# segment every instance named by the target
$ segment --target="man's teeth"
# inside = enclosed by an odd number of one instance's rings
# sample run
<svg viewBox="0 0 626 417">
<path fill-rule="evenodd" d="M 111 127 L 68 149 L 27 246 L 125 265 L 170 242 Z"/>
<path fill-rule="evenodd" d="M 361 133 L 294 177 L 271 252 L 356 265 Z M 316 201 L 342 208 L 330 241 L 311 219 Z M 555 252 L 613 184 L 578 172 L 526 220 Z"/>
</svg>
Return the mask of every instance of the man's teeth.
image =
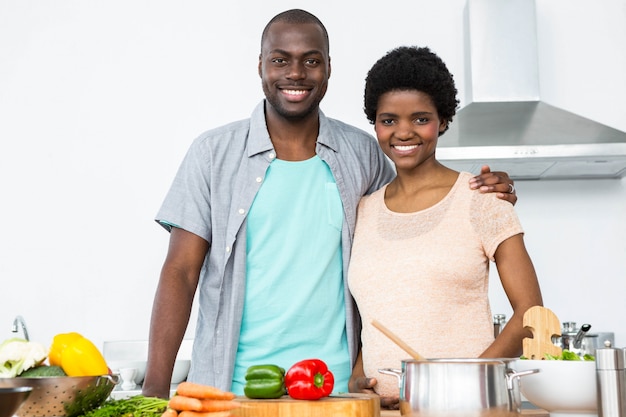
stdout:
<svg viewBox="0 0 626 417">
<path fill-rule="evenodd" d="M 293 95 L 302 95 L 306 93 L 306 90 L 283 90 L 286 94 Z"/>
<path fill-rule="evenodd" d="M 408 151 L 414 149 L 415 149 L 419 146 L 417 145 L 394 145 L 394 148 L 400 151 Z"/>
</svg>

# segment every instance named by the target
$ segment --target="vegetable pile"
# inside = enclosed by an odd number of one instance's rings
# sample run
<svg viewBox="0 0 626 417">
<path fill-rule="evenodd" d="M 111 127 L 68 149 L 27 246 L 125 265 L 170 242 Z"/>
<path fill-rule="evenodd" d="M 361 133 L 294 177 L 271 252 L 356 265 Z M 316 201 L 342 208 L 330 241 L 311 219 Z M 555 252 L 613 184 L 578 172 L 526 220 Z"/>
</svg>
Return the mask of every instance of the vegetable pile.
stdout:
<svg viewBox="0 0 626 417">
<path fill-rule="evenodd" d="M 109 369 L 102 354 L 92 342 L 77 332 L 56 334 L 49 350 L 41 344 L 18 338 L 9 339 L 0 344 L 0 378 L 24 377 L 36 378 L 72 376 L 97 376 L 109 374 Z M 184 381 L 178 385 L 175 393 L 170 400 L 139 395 L 123 399 L 108 399 L 99 407 L 80 417 L 231 417 L 231 411 L 240 406 L 232 392 L 223 391 L 215 387 Z M 244 392 L 247 397 L 263 399 L 279 398 L 286 394 L 295 399 L 308 400 L 317 400 L 330 395 L 334 386 L 334 376 L 325 363 L 318 359 L 308 359 L 297 362 L 285 374 L 285 369 L 273 364 L 250 366 L 247 371 Z"/>
<path fill-rule="evenodd" d="M 18 338 L 7 339 L 0 346 L 0 378 L 27 377 L 90 376 L 97 376 L 109 374 L 109 369 L 102 354 L 92 342 L 78 333 L 74 332 L 56 335 L 49 350 L 39 343 L 33 342 Z M 49 365 L 45 363 L 47 358 Z"/>
<path fill-rule="evenodd" d="M 178 385 L 175 395 L 170 400 L 154 397 L 148 397 L 140 395 L 122 399 L 109 399 L 98 408 L 86 413 L 80 417 L 231 417 L 230 410 L 239 407 L 239 403 L 232 401 L 235 397 L 233 393 L 221 391 L 215 387 L 187 382 L 183 382 Z"/>
<path fill-rule="evenodd" d="M 245 376 L 246 382 L 244 393 L 248 398 L 261 399 L 279 398 L 286 393 L 294 399 L 311 400 L 317 400 L 330 395 L 334 386 L 334 376 L 325 363 L 319 359 L 307 359 L 296 363 L 285 373 L 284 369 L 276 365 L 257 365 L 249 367 Z"/>
<path fill-rule="evenodd" d="M 163 412 L 162 417 L 226 417 L 231 416 L 230 411 L 240 406 L 240 404 L 234 401 L 235 395 L 230 392 L 226 392 L 214 387 L 185 381 L 180 383 L 177 388 L 174 396 L 170 399 L 166 410 Z"/>
</svg>

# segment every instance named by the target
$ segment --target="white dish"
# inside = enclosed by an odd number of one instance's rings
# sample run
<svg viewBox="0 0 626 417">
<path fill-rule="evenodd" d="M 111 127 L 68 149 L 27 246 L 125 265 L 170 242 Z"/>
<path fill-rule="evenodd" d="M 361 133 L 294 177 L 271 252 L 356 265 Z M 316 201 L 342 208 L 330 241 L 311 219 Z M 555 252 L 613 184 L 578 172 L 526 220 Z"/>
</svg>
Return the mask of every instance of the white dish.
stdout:
<svg viewBox="0 0 626 417">
<path fill-rule="evenodd" d="M 538 373 L 525 376 L 520 379 L 520 389 L 525 398 L 534 405 L 549 412 L 551 417 L 598 417 L 597 404 L 596 372 L 595 361 L 532 360 L 517 360 L 511 365 L 515 370 L 520 371 L 534 369 L 539 369 Z"/>
<path fill-rule="evenodd" d="M 136 373 L 134 377 L 134 384 L 140 384 L 143 382 L 145 375 L 147 361 L 144 360 L 142 361 L 118 360 L 116 361 L 107 361 L 107 364 L 113 373 L 119 374 L 122 369 L 128 368 L 132 368 L 136 369 Z"/>
<path fill-rule="evenodd" d="M 186 380 L 190 368 L 191 360 L 182 360 L 178 359 L 175 363 L 173 370 L 171 382 L 173 384 L 177 384 Z"/>
<path fill-rule="evenodd" d="M 119 373 L 120 369 L 125 368 L 136 368 L 137 370 L 134 381 L 137 385 L 141 385 L 144 381 L 146 369 L 148 353 L 148 340 L 129 340 L 127 341 L 105 341 L 103 348 L 103 355 L 110 369 L 115 373 Z M 193 339 L 184 339 L 181 344 L 174 367 L 171 382 L 174 385 L 186 380 L 190 367 Z"/>
</svg>

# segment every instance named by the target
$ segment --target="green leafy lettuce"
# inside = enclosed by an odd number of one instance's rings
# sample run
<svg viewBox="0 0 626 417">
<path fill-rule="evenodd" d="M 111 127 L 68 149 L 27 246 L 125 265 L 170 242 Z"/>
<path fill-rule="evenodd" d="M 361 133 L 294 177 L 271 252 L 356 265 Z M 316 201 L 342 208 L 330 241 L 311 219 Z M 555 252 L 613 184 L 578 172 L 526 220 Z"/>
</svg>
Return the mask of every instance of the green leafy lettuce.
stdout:
<svg viewBox="0 0 626 417">
<path fill-rule="evenodd" d="M 556 360 L 577 361 L 595 361 L 595 357 L 589 354 L 585 354 L 582 358 L 577 354 L 566 349 L 563 349 L 560 355 L 553 355 L 546 353 L 543 359 L 548 360 Z M 521 356 L 520 359 L 528 359 L 527 357 Z"/>
</svg>

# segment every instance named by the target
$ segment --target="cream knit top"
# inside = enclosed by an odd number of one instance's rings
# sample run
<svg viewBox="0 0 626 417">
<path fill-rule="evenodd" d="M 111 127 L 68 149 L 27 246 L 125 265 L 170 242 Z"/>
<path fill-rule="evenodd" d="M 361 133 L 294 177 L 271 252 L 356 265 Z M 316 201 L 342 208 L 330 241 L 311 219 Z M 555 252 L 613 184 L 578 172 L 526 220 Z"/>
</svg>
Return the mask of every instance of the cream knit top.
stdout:
<svg viewBox="0 0 626 417">
<path fill-rule="evenodd" d="M 387 396 L 399 394 L 397 377 L 380 374 L 377 369 L 386 368 L 400 369 L 402 360 L 410 356 L 370 324 L 375 318 L 427 358 L 470 358 L 479 356 L 493 341 L 493 323 L 488 297 L 489 264 L 500 242 L 523 231 L 512 204 L 497 198 L 493 193 L 484 194 L 470 189 L 468 183 L 471 174 L 462 172 L 446 197 L 430 208 L 414 213 L 398 213 L 390 211 L 384 202 L 386 186 L 361 200 L 358 210 L 357 221 L 348 277 L 349 287 L 357 303 L 362 319 L 362 351 L 365 375 L 377 378 L 378 384 L 375 388 L 379 394 Z"/>
</svg>

